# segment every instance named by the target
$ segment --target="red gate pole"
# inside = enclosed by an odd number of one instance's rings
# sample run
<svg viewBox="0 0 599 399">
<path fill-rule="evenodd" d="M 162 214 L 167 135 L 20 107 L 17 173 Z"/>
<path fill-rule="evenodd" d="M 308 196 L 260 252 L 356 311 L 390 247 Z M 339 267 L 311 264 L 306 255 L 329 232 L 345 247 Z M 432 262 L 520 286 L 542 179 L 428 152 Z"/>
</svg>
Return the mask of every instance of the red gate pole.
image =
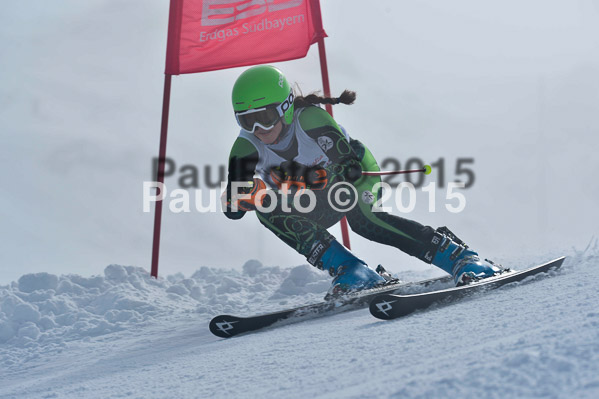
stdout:
<svg viewBox="0 0 599 399">
<path fill-rule="evenodd" d="M 168 124 L 170 102 L 171 82 L 172 75 L 168 74 L 165 75 L 163 99 L 162 118 L 158 164 L 158 170 L 156 178 L 156 182 L 163 184 L 164 182 L 164 175 L 166 155 L 166 151 Z M 153 237 L 151 272 L 151 276 L 157 278 L 158 274 L 159 252 L 160 245 L 161 223 L 163 199 L 156 201 L 155 207 L 155 211 Z M 161 194 L 163 194 L 163 190 L 160 190 Z"/>
<path fill-rule="evenodd" d="M 330 89 L 326 56 L 324 41 L 322 36 L 318 41 L 318 45 L 320 61 L 322 79 L 323 83 L 323 89 L 325 97 L 330 97 Z M 343 217 L 340 222 L 343 244 L 349 249 L 351 249 L 349 234 L 348 223 L 346 217 Z M 330 115 L 333 116 L 332 104 L 325 104 L 325 108 Z"/>
<path fill-rule="evenodd" d="M 326 97 L 330 97 L 330 89 L 324 39 L 326 35 L 323 28 L 319 1 L 316 0 L 311 3 L 313 8 L 314 18 L 318 31 L 319 29 L 318 35 L 319 37 L 318 42 L 318 46 L 322 79 L 323 83 L 323 92 Z M 346 217 L 343 217 L 340 222 L 343 244 L 349 249 L 351 249 L 350 242 L 348 225 Z M 325 104 L 325 108 L 332 117 L 333 113 L 331 104 Z"/>
</svg>

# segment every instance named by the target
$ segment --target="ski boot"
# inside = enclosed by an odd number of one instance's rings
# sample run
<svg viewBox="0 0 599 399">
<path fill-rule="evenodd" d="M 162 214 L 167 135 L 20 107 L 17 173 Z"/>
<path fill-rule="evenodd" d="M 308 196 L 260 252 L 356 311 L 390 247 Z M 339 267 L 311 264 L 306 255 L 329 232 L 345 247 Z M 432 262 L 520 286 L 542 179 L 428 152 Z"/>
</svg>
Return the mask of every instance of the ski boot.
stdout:
<svg viewBox="0 0 599 399">
<path fill-rule="evenodd" d="M 333 278 L 332 285 L 324 299 L 329 299 L 343 294 L 349 292 L 372 288 L 376 286 L 387 284 L 387 279 L 380 275 L 375 271 L 368 267 L 366 263 L 358 258 L 337 241 L 334 239 L 328 242 L 319 241 L 314 246 L 308 259 L 310 263 L 323 270 L 328 271 Z"/>
<path fill-rule="evenodd" d="M 435 251 L 431 258 L 430 251 L 424 257 L 432 260 L 432 264 L 452 275 L 456 286 L 464 285 L 474 281 L 493 276 L 502 272 L 503 269 L 492 263 L 479 257 L 478 253 L 469 248 L 466 244 L 452 233 L 447 228 L 443 227 L 436 231 L 431 243 L 436 246 Z"/>
</svg>

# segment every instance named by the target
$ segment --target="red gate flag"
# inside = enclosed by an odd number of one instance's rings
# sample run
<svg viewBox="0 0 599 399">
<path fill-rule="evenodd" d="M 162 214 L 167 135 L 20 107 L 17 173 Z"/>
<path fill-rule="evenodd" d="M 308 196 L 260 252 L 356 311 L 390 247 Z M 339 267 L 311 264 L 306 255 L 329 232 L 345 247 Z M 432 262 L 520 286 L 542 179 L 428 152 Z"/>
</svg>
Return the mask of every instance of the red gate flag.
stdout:
<svg viewBox="0 0 599 399">
<path fill-rule="evenodd" d="M 306 55 L 311 44 L 327 36 L 322 27 L 319 3 L 317 0 L 171 0 L 170 7 L 166 64 L 166 74 L 174 75 L 200 72 L 302 58 Z"/>
</svg>

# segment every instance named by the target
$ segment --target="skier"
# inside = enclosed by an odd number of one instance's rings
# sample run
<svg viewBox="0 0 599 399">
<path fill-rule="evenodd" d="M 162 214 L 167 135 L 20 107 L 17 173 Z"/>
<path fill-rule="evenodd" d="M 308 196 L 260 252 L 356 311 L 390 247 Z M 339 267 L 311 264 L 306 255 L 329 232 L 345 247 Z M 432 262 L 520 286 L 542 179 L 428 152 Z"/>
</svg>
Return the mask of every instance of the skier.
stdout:
<svg viewBox="0 0 599 399">
<path fill-rule="evenodd" d="M 247 211 L 254 211 L 261 223 L 283 241 L 307 258 L 309 263 L 328 272 L 334 277 L 329 294 L 333 295 L 388 284 L 389 274 L 381 270 L 375 271 L 336 240 L 327 230 L 346 215 L 351 230 L 370 240 L 393 246 L 410 255 L 432 264 L 452 275 L 457 285 L 496 274 L 501 269 L 482 259 L 445 227 L 436 229 L 388 213 L 371 211 L 381 192 L 371 192 L 381 177 L 361 175 L 361 171 L 380 171 L 377 163 L 370 151 L 359 141 L 349 136 L 328 113 L 315 104 L 352 104 L 356 93 L 345 90 L 339 98 L 320 97 L 314 94 L 297 97 L 282 72 L 275 67 L 263 65 L 250 68 L 242 73 L 235 82 L 232 93 L 232 100 L 235 116 L 241 130 L 233 146 L 229 157 L 225 215 L 231 219 L 240 219 Z M 329 203 L 327 195 L 334 184 L 340 182 L 351 183 L 359 194 L 357 206 L 348 211 L 336 211 Z M 293 203 L 295 193 L 301 193 L 310 188 L 316 199 L 316 207 L 309 214 L 302 210 L 309 198 L 305 195 L 300 196 L 297 204 Z M 245 182 L 246 186 L 233 190 L 233 182 Z M 263 194 L 267 188 L 276 190 L 275 196 Z"/>
</svg>

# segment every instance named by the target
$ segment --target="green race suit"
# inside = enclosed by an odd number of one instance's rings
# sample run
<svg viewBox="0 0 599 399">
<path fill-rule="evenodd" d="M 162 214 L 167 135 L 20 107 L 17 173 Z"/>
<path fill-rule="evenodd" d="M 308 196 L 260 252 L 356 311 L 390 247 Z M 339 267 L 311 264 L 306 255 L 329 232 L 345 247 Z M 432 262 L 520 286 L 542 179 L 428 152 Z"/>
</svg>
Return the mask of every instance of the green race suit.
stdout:
<svg viewBox="0 0 599 399">
<path fill-rule="evenodd" d="M 373 186 L 381 180 L 379 176 L 362 176 L 353 183 L 358 195 L 357 204 L 348 212 L 338 212 L 329 205 L 327 194 L 332 184 L 328 184 L 324 190 L 314 191 L 317 200 L 315 209 L 309 213 L 302 213 L 290 203 L 291 196 L 286 197 L 288 207 L 283 208 L 284 197 L 277 193 L 277 206 L 270 212 L 255 211 L 260 222 L 286 243 L 300 253 L 307 257 L 316 241 L 333 239 L 327 229 L 346 216 L 351 229 L 358 234 L 370 240 L 393 246 L 408 254 L 423 259 L 424 252 L 435 231 L 432 227 L 384 212 L 373 212 L 372 207 L 382 193 L 373 191 Z M 296 109 L 292 124 L 285 127 L 277 144 L 266 145 L 252 134 L 242 130 L 234 144 L 229 159 L 229 169 L 227 191 L 227 199 L 231 202 L 231 182 L 249 182 L 257 174 L 272 188 L 276 189 L 270 175 L 270 169 L 291 160 L 307 166 L 319 165 L 330 168 L 348 159 L 353 159 L 359 162 L 363 170 L 372 171 L 380 170 L 371 152 L 358 140 L 350 139 L 346 133 L 325 110 L 315 106 Z M 231 219 L 238 219 L 244 216 L 244 211 L 232 211 L 229 207 L 224 214 Z"/>
</svg>

